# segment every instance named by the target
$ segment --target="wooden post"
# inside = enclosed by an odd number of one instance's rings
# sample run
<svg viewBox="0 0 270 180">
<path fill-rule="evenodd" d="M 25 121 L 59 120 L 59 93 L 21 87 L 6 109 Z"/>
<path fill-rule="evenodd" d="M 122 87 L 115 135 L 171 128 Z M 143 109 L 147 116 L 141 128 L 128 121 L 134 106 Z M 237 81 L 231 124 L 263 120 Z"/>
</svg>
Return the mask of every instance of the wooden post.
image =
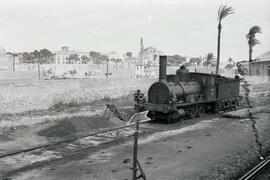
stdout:
<svg viewBox="0 0 270 180">
<path fill-rule="evenodd" d="M 134 134 L 134 142 L 133 157 L 133 178 L 131 179 L 136 180 L 137 174 L 137 156 L 138 140 L 138 134 L 139 126 L 139 122 L 136 122 L 136 130 Z"/>
<path fill-rule="evenodd" d="M 140 164 L 137 158 L 138 149 L 138 145 L 139 127 L 139 123 L 143 121 L 147 121 L 151 120 L 148 116 L 147 118 L 147 113 L 150 111 L 142 111 L 144 112 L 139 112 L 134 114 L 128 122 L 127 124 L 134 123 L 135 123 L 136 127 L 136 129 L 134 134 L 134 138 L 133 155 L 133 161 L 132 176 L 132 180 L 136 180 L 142 178 L 144 180 L 146 180 L 146 177 Z M 137 171 L 141 172 L 140 173 L 137 177 Z"/>
</svg>

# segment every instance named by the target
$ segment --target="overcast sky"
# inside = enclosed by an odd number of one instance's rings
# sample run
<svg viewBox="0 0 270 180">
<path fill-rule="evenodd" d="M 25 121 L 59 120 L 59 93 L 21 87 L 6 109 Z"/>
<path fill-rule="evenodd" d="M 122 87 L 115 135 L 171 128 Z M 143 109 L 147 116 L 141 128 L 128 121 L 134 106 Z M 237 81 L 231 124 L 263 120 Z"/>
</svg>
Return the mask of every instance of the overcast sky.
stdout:
<svg viewBox="0 0 270 180">
<path fill-rule="evenodd" d="M 136 55 L 139 50 L 139 41 L 140 37 L 144 38 L 145 47 L 152 46 L 157 48 L 167 54 L 179 54 L 185 56 L 204 56 L 209 52 L 216 54 L 217 38 L 217 14 L 218 8 L 222 3 L 231 6 L 235 9 L 235 14 L 229 16 L 224 19 L 223 23 L 221 45 L 221 60 L 225 61 L 230 57 L 236 60 L 243 60 L 248 58 L 248 48 L 245 36 L 251 26 L 257 25 L 262 28 L 263 33 L 257 36 L 262 44 L 254 47 L 254 57 L 270 50 L 270 0 L 153 0 L 49 0 L 0 0 L 1 4 L 0 9 L 0 46 L 4 47 L 7 51 L 13 51 L 17 52 L 26 51 L 31 51 L 35 49 L 47 48 L 53 51 L 59 50 L 61 46 L 67 45 L 72 49 L 86 51 L 96 50 L 106 53 L 112 51 L 123 53 L 127 51 L 131 51 Z"/>
</svg>

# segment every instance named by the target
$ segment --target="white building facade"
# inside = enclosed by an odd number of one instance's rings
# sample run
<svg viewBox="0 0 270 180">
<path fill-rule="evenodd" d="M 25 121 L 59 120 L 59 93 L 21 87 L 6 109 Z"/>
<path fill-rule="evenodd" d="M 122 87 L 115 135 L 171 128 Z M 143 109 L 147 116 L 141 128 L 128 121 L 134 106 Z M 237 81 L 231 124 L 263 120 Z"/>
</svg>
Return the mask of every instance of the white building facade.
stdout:
<svg viewBox="0 0 270 180">
<path fill-rule="evenodd" d="M 12 60 L 12 55 L 8 54 L 6 54 L 5 49 L 1 47 L 0 48 L 0 70 L 12 70 L 13 61 Z"/>
<path fill-rule="evenodd" d="M 72 50 L 68 49 L 70 48 L 66 46 L 63 46 L 60 51 L 55 52 L 55 57 L 54 57 L 56 65 L 57 64 L 73 64 L 75 63 L 82 64 L 82 61 L 81 57 L 83 56 L 87 56 L 89 59 L 89 52 L 84 52 Z M 75 61 L 70 61 L 68 58 L 71 56 L 69 55 L 78 55 L 79 61 L 73 62 Z"/>
<path fill-rule="evenodd" d="M 147 64 L 151 65 L 152 66 L 158 66 L 159 62 L 159 56 L 162 55 L 162 52 L 153 47 L 148 47 L 144 49 L 143 48 L 142 52 L 139 53 L 139 58 L 141 58 L 143 62 L 142 63 L 146 65 Z"/>
</svg>

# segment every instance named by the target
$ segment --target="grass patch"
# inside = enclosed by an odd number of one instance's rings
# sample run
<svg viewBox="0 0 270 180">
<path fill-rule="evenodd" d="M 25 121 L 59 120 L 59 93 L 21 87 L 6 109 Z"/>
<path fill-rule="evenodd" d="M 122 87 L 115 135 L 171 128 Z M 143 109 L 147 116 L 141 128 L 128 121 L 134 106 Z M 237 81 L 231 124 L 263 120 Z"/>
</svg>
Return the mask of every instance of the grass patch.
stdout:
<svg viewBox="0 0 270 180">
<path fill-rule="evenodd" d="M 55 101 L 52 106 L 47 110 L 51 111 L 62 111 L 68 109 L 74 109 L 79 108 L 85 106 L 96 106 L 94 107 L 102 106 L 106 106 L 106 104 L 114 104 L 118 106 L 130 106 L 134 105 L 133 94 L 131 94 L 117 98 L 113 98 L 106 96 L 100 99 L 86 102 L 79 102 L 79 101 L 74 99 L 68 102 L 64 102 L 63 100 Z"/>
<path fill-rule="evenodd" d="M 113 98 L 106 96 L 104 98 L 97 100 L 92 101 L 86 104 L 93 105 L 100 105 L 104 106 L 108 103 L 117 105 L 118 106 L 129 106 L 134 105 L 133 94 L 129 94 L 129 95 L 118 97 L 120 98 Z"/>
<path fill-rule="evenodd" d="M 75 100 L 72 100 L 68 102 L 65 102 L 61 100 L 60 101 L 54 102 L 54 104 L 48 109 L 50 110 L 54 110 L 59 111 L 70 108 L 74 107 L 78 107 L 82 106 L 82 104 Z"/>
</svg>

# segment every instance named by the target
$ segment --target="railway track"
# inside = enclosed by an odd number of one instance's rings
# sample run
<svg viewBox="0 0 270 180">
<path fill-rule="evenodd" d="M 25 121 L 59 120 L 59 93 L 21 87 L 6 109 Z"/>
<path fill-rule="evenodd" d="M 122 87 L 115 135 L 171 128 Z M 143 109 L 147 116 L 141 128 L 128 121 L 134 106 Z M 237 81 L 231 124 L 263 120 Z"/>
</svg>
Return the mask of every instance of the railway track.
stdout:
<svg viewBox="0 0 270 180">
<path fill-rule="evenodd" d="M 247 173 L 238 180 L 247 180 L 256 179 L 256 177 L 260 175 L 260 173 L 266 169 L 266 168 L 270 168 L 269 165 L 270 167 L 270 156 L 269 156 L 264 160 L 262 161 Z"/>
<path fill-rule="evenodd" d="M 99 146 L 105 145 L 109 145 L 119 141 L 123 141 L 130 137 L 134 134 L 135 128 L 133 124 L 129 124 L 131 125 L 127 125 L 115 128 L 103 130 L 95 133 L 84 134 L 62 140 L 51 142 L 37 146 L 15 151 L 0 155 L 0 177 L 8 172 L 27 167 L 34 165 L 39 165 L 48 162 L 64 158 L 86 150 L 95 149 Z M 150 132 L 158 129 L 157 125 L 158 126 L 163 127 L 156 124 L 143 123 L 140 128 L 140 132 Z"/>
<path fill-rule="evenodd" d="M 128 128 L 130 125 L 126 126 L 123 126 L 115 128 L 109 129 L 94 133 L 87 134 L 83 134 L 79 135 L 69 138 L 57 141 L 55 141 L 40 145 L 33 147 L 28 148 L 20 150 L 18 150 L 10 152 L 3 154 L 0 155 L 0 159 L 7 157 L 12 156 L 19 154 L 28 152 L 36 150 L 43 148 L 49 147 L 55 145 L 68 142 L 82 138 L 85 138 L 91 136 L 96 136 L 100 134 L 106 133 L 119 130 L 121 129 Z"/>
</svg>

